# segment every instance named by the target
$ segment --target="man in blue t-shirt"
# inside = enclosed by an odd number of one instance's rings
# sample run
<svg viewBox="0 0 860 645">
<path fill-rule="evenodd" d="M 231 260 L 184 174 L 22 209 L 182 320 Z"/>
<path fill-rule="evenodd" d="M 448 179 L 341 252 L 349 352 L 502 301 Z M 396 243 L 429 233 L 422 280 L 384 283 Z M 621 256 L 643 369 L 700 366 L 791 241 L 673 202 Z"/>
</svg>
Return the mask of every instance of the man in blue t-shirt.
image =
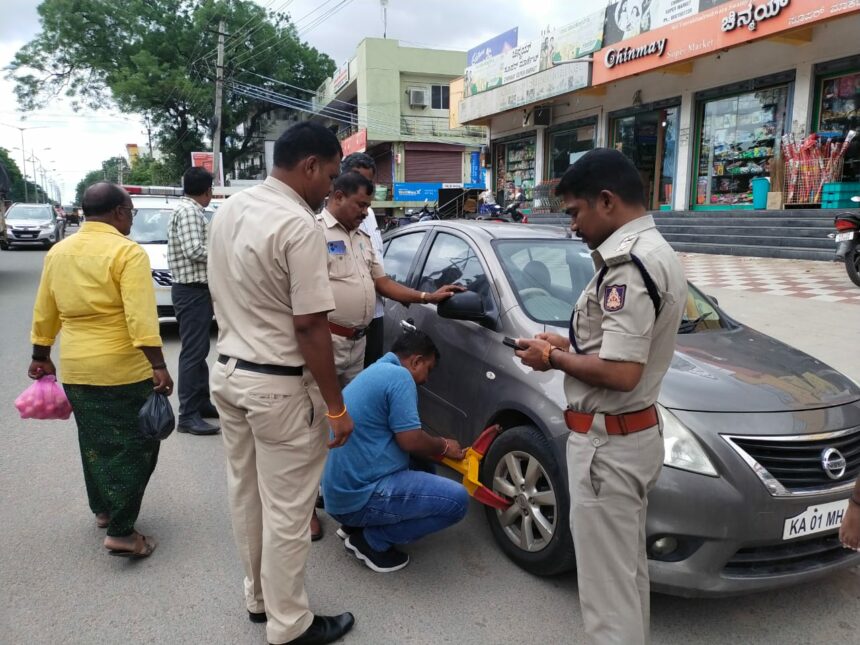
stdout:
<svg viewBox="0 0 860 645">
<path fill-rule="evenodd" d="M 344 401 L 355 426 L 349 442 L 329 453 L 322 483 L 326 511 L 342 524 L 337 534 L 345 540 L 345 547 L 374 571 L 385 573 L 401 569 L 408 564 L 410 556 L 396 549 L 395 545 L 406 544 L 459 522 L 465 516 L 468 506 L 468 493 L 461 484 L 428 472 L 410 470 L 410 457 L 463 459 L 464 451 L 454 439 L 431 436 L 422 429 L 417 406 L 417 385 L 424 383 L 440 358 L 438 350 L 432 340 L 421 331 L 404 333 L 394 344 L 391 351 L 358 375 L 343 391 Z"/>
</svg>

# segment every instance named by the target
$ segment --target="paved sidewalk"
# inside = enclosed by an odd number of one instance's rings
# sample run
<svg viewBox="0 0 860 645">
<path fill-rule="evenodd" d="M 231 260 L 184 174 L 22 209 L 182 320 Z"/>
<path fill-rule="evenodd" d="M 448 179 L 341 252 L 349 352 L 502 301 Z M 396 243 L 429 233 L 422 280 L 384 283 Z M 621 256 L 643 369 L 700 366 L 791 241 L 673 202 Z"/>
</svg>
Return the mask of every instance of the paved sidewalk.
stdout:
<svg viewBox="0 0 860 645">
<path fill-rule="evenodd" d="M 856 286 L 848 279 L 843 263 L 698 254 L 680 253 L 689 280 L 698 287 L 710 287 L 821 301 L 860 305 L 860 287 Z"/>
</svg>

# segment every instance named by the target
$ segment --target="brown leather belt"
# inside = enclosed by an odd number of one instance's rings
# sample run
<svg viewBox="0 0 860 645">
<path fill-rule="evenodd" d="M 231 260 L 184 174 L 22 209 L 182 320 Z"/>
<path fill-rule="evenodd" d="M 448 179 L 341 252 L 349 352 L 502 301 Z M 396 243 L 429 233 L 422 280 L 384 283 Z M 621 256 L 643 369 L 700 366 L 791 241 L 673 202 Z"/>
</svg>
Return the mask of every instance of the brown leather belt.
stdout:
<svg viewBox="0 0 860 645">
<path fill-rule="evenodd" d="M 358 340 L 365 336 L 367 332 L 367 328 L 352 328 L 344 327 L 332 322 L 329 322 L 329 326 L 331 333 L 352 340 Z"/>
<path fill-rule="evenodd" d="M 642 410 L 618 415 L 605 415 L 605 426 L 608 435 L 625 435 L 645 430 L 658 425 L 659 421 L 656 407 L 652 406 Z M 579 433 L 588 433 L 591 428 L 594 415 L 567 409 L 564 414 L 566 425 L 571 431 Z"/>
</svg>

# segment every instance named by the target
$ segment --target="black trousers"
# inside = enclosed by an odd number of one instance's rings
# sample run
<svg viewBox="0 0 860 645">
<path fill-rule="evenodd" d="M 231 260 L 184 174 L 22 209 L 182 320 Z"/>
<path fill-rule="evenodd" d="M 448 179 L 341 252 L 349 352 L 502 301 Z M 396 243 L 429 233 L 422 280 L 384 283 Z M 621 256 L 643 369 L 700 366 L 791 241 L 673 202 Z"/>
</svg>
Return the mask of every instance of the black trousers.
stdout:
<svg viewBox="0 0 860 645">
<path fill-rule="evenodd" d="M 212 299 L 208 288 L 175 283 L 172 286 L 172 299 L 176 317 L 178 322 L 181 346 L 178 364 L 179 423 L 195 416 L 209 399 L 209 372 L 207 360 L 210 349 L 210 331 L 213 315 Z"/>
<path fill-rule="evenodd" d="M 367 329 L 366 338 L 366 344 L 364 366 L 365 368 L 374 363 L 383 356 L 384 334 L 383 316 L 372 319 Z"/>
</svg>

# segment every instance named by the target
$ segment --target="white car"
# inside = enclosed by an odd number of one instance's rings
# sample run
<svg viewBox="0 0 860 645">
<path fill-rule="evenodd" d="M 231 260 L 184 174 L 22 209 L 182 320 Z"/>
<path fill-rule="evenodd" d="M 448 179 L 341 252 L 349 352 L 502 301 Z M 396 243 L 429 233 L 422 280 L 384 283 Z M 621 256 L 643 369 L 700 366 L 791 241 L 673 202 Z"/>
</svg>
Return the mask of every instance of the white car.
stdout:
<svg viewBox="0 0 860 645">
<path fill-rule="evenodd" d="M 167 260 L 167 235 L 168 225 L 173 212 L 180 202 L 181 189 L 169 187 L 164 188 L 125 186 L 132 199 L 133 207 L 137 210 L 129 237 L 143 246 L 149 257 L 156 296 L 156 300 L 159 323 L 175 323 L 176 319 L 171 296 L 172 277 Z M 209 219 L 215 211 L 208 207 L 204 212 Z M 152 194 L 156 191 L 163 194 Z M 150 194 L 141 194 L 146 191 Z"/>
</svg>

